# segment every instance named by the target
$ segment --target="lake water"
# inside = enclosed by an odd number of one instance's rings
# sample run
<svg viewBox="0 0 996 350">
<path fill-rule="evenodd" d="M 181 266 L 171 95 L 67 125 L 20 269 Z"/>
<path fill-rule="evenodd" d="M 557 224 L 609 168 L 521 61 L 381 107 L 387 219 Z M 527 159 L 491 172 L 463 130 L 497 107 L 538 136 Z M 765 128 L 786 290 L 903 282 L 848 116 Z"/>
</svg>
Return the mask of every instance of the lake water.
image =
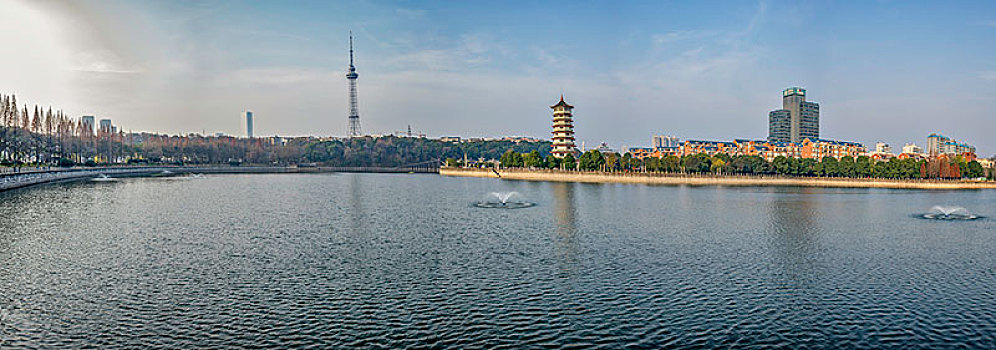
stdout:
<svg viewBox="0 0 996 350">
<path fill-rule="evenodd" d="M 0 193 L 0 348 L 217 348 L 240 347 L 299 348 L 491 348 L 830 347 L 837 348 L 996 347 L 996 192 L 748 187 L 660 187 L 637 185 L 524 182 L 425 175 L 323 174 L 319 175 L 223 175 L 194 179 L 127 179 L 117 182 L 60 184 Z M 480 208 L 473 205 L 495 191 L 516 191 L 536 206 L 513 210 Z M 936 205 L 961 206 L 986 218 L 970 221 L 926 220 L 918 216 Z"/>
</svg>

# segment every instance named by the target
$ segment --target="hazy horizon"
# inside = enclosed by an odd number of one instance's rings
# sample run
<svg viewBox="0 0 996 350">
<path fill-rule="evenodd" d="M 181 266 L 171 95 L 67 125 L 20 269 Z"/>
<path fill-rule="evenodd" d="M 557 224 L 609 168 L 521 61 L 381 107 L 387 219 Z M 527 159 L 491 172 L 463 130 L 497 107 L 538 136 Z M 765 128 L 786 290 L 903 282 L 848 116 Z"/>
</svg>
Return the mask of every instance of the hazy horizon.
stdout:
<svg viewBox="0 0 996 350">
<path fill-rule="evenodd" d="M 354 31 L 361 122 L 365 133 L 386 134 L 405 130 L 407 126 L 431 136 L 526 136 L 549 138 L 551 106 L 562 93 L 575 108 L 576 135 L 590 147 L 603 140 L 615 148 L 649 146 L 652 135 L 674 135 L 684 139 L 766 138 L 768 111 L 781 107 L 781 90 L 794 85 L 808 89 L 808 99 L 821 104 L 821 137 L 861 142 L 871 149 L 876 141 L 888 142 L 896 152 L 909 141 L 922 146 L 932 131 L 975 145 L 984 158 L 996 153 L 996 140 L 989 136 L 996 122 L 996 3 L 861 2 L 836 4 L 817 2 L 575 3 L 571 2 L 473 3 L 362 2 L 150 1 L 39 1 L 1 0 L 0 29 L 12 34 L 0 48 L 0 93 L 17 95 L 18 102 L 60 108 L 74 116 L 89 115 L 111 119 L 125 131 L 245 135 L 241 111 L 254 111 L 256 135 L 345 136 L 347 109 L 348 30 Z"/>
</svg>

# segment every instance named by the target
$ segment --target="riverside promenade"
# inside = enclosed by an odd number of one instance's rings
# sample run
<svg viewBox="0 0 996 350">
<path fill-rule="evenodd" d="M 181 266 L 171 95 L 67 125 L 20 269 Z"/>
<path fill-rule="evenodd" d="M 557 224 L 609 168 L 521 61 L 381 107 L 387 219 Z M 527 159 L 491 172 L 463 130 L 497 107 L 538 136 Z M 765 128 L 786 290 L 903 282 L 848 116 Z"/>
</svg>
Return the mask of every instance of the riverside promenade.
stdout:
<svg viewBox="0 0 996 350">
<path fill-rule="evenodd" d="M 207 174 L 268 174 L 293 173 L 437 173 L 439 168 L 416 166 L 394 167 L 285 167 L 229 166 L 203 166 L 199 167 L 181 166 L 152 166 L 150 167 L 116 167 L 94 168 L 32 168 L 32 170 L 15 171 L 0 171 L 0 192 L 47 183 L 84 180 L 95 178 L 104 175 L 111 177 L 134 177 L 155 175 L 184 174 L 192 173 Z"/>
<path fill-rule="evenodd" d="M 73 169 L 36 170 L 19 172 L 7 172 L 0 174 L 0 192 L 25 187 L 47 183 L 77 180 L 97 177 L 101 175 L 113 176 L 139 176 L 160 173 L 171 168 L 163 167 L 124 167 L 120 168 Z"/>
<path fill-rule="evenodd" d="M 717 186 L 780 186 L 803 187 L 852 188 L 882 188 L 905 189 L 947 190 L 986 189 L 996 189 L 996 181 L 946 180 L 909 180 L 862 178 L 789 177 L 781 176 L 669 174 L 665 173 L 628 173 L 580 171 L 509 169 L 487 169 L 445 167 L 440 169 L 440 175 L 447 176 L 498 178 L 512 180 L 599 183 L 618 183 L 670 185 Z"/>
</svg>

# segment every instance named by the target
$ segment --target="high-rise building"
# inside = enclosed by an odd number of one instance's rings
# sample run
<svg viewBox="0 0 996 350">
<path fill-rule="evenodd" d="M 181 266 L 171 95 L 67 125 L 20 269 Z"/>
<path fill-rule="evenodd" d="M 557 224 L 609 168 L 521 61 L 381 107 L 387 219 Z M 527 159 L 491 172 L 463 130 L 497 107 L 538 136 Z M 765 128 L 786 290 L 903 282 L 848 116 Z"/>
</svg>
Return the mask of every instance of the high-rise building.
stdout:
<svg viewBox="0 0 996 350">
<path fill-rule="evenodd" d="M 112 121 L 109 119 L 101 119 L 99 122 L 99 132 L 104 133 L 110 133 L 112 128 Z"/>
<path fill-rule="evenodd" d="M 783 90 L 783 108 L 769 112 L 769 142 L 784 142 L 801 143 L 803 139 L 819 140 L 819 103 L 806 101 L 806 90 L 799 87 L 791 87 Z M 787 136 L 785 132 L 786 127 L 786 116 L 787 118 Z"/>
<path fill-rule="evenodd" d="M 574 107 L 566 103 L 562 95 L 559 102 L 551 107 L 553 110 L 553 123 L 552 152 L 555 157 L 562 158 L 569 154 L 576 155 L 575 142 L 573 127 L 572 111 Z"/>
<path fill-rule="evenodd" d="M 94 133 L 94 129 L 96 125 L 95 118 L 94 116 L 81 116 L 82 133 L 89 135 Z"/>
<path fill-rule="evenodd" d="M 253 138 L 254 136 L 253 123 L 253 112 L 251 111 L 246 111 L 244 112 L 244 116 L 246 123 L 246 129 L 247 133 L 246 133 L 248 138 Z"/>
<path fill-rule="evenodd" d="M 932 157 L 940 155 L 957 155 L 965 153 L 975 153 L 976 151 L 975 147 L 971 145 L 957 142 L 956 140 L 950 138 L 936 133 L 931 133 L 927 139 L 927 153 Z"/>
<path fill-rule="evenodd" d="M 791 142 L 791 112 L 783 109 L 779 109 L 769 112 L 769 131 L 768 142 Z"/>
<path fill-rule="evenodd" d="M 679 147 L 680 138 L 674 136 L 652 136 L 652 147 L 656 149 L 664 148 L 669 147 Z"/>
<path fill-rule="evenodd" d="M 351 31 L 349 37 L 350 51 L 350 62 L 347 74 L 346 74 L 349 84 L 349 110 L 347 136 L 352 137 L 357 137 L 362 135 L 358 111 L 358 106 L 356 85 L 356 81 L 358 78 L 353 60 L 353 43 Z"/>
</svg>

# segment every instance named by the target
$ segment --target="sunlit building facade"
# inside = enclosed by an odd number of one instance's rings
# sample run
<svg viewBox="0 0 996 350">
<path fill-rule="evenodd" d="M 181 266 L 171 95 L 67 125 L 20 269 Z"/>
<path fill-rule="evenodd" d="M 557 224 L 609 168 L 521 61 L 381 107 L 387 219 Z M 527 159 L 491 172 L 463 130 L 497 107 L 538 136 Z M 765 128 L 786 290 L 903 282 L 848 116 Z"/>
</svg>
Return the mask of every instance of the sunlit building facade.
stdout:
<svg viewBox="0 0 996 350">
<path fill-rule="evenodd" d="M 783 90 L 783 105 L 781 109 L 769 112 L 769 142 L 789 142 L 799 144 L 805 139 L 820 140 L 819 121 L 819 103 L 806 101 L 806 90 L 800 87 L 791 87 Z"/>
<path fill-rule="evenodd" d="M 680 147 L 668 148 L 655 148 L 652 152 L 642 151 L 632 153 L 632 156 L 637 158 L 674 156 L 688 156 L 698 154 L 706 154 L 712 156 L 719 154 L 724 154 L 732 156 L 758 156 L 770 161 L 779 156 L 798 158 L 808 158 L 820 160 L 827 156 L 838 159 L 845 157 L 856 157 L 867 154 L 867 150 L 861 143 L 835 140 L 812 140 L 807 138 L 800 144 L 788 142 L 770 142 L 762 140 L 737 139 L 731 142 L 723 141 L 686 140 Z"/>
<path fill-rule="evenodd" d="M 955 140 L 940 134 L 932 133 L 927 137 L 927 152 L 932 158 L 941 155 L 959 155 L 969 153 L 974 155 L 976 151 L 974 146 L 964 143 L 960 143 Z"/>
</svg>

